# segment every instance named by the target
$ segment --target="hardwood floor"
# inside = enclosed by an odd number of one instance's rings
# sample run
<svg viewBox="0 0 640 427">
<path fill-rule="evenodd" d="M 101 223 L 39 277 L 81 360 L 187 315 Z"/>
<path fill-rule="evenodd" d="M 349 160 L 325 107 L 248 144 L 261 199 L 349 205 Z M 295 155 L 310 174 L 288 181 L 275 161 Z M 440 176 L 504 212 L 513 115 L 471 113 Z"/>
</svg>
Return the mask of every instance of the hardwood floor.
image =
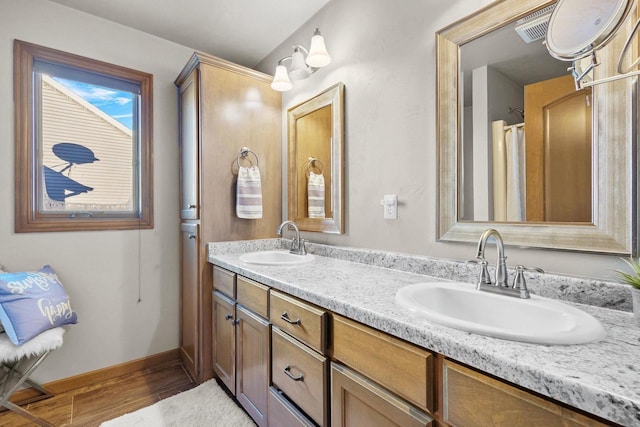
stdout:
<svg viewBox="0 0 640 427">
<path fill-rule="evenodd" d="M 175 360 L 153 368 L 149 368 L 126 375 L 57 395 L 48 399 L 29 404 L 24 408 L 48 421 L 56 426 L 76 426 L 89 427 L 98 426 L 105 421 L 150 405 L 162 399 L 190 389 L 197 385 L 187 373 L 180 361 Z M 28 420 L 10 411 L 5 411 L 0 414 L 0 427 L 11 427 L 30 426 L 35 425 Z"/>
</svg>

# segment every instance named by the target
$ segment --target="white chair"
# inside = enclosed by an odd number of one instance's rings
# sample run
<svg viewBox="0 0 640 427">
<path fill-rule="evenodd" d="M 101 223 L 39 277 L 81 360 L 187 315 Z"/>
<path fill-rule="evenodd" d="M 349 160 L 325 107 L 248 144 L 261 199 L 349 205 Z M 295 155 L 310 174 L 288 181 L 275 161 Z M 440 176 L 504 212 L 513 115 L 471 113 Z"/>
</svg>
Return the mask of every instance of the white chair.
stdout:
<svg viewBox="0 0 640 427">
<path fill-rule="evenodd" d="M 53 393 L 38 383 L 29 378 L 37 368 L 52 351 L 62 346 L 65 329 L 61 327 L 56 327 L 40 334 L 20 346 L 13 344 L 4 332 L 0 334 L 0 362 L 2 369 L 0 373 L 0 405 L 24 417 L 41 426 L 52 426 L 54 425 L 37 416 L 20 406 L 10 401 L 11 396 L 25 383 L 39 391 L 41 395 L 29 400 L 29 403 L 53 396 Z"/>
</svg>

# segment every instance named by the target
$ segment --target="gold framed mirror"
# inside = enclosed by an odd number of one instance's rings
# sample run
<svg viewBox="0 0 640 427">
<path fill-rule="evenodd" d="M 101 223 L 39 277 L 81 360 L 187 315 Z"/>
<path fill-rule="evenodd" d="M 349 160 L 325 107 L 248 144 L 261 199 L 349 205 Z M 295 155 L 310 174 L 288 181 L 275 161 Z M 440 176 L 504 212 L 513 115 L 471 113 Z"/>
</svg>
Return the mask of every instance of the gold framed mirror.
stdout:
<svg viewBox="0 0 640 427">
<path fill-rule="evenodd" d="M 464 47 L 544 9 L 556 2 L 541 0 L 500 0 L 436 33 L 436 59 L 438 187 L 438 212 L 437 239 L 443 241 L 475 242 L 487 227 L 499 230 L 507 244 L 521 246 L 617 254 L 638 254 L 637 227 L 637 130 L 637 80 L 632 78 L 595 86 L 590 98 L 591 106 L 590 184 L 591 192 L 590 215 L 585 219 L 559 222 L 538 220 L 531 221 L 495 220 L 490 216 L 480 218 L 465 216 L 464 183 L 469 177 L 465 175 L 462 141 L 464 114 L 461 68 L 461 53 Z M 602 77 L 614 74 L 617 63 L 617 56 L 634 22 L 625 22 L 618 34 L 600 52 L 601 64 L 596 71 Z M 556 179 L 548 185 L 561 186 L 566 183 Z M 630 15 L 637 16 L 635 9 Z M 483 200 L 482 194 L 475 199 Z"/>
<path fill-rule="evenodd" d="M 311 231 L 338 234 L 344 234 L 344 142 L 344 83 L 338 83 L 312 98 L 289 109 L 287 114 L 288 126 L 288 219 L 294 221 L 302 231 Z"/>
</svg>

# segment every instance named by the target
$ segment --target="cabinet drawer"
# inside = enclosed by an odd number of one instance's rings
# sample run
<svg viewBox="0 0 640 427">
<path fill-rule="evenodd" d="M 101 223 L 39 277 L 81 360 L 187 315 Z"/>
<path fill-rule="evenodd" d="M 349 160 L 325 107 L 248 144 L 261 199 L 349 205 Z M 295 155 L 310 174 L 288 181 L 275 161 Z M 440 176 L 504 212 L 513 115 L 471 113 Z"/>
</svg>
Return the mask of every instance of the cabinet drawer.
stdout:
<svg viewBox="0 0 640 427">
<path fill-rule="evenodd" d="M 237 277 L 236 284 L 237 302 L 260 316 L 267 319 L 269 315 L 268 309 L 269 291 L 269 287 L 266 286 L 254 281 L 238 275 Z"/>
<path fill-rule="evenodd" d="M 603 426 L 607 425 L 562 406 L 463 366 L 449 360 L 443 360 L 443 417 L 446 422 L 457 427 L 474 426 L 494 426 L 498 427 L 527 426 L 562 426 L 567 427 L 590 426 Z"/>
<path fill-rule="evenodd" d="M 384 333 L 365 326 L 340 316 L 333 315 L 333 358 L 340 361 L 423 409 L 434 412 L 434 355 L 430 352 L 407 343 Z"/>
<path fill-rule="evenodd" d="M 272 332 L 272 383 L 303 410 L 312 419 L 321 426 L 328 425 L 327 384 L 327 359 L 291 337 L 274 326 Z"/>
<path fill-rule="evenodd" d="M 336 363 L 331 363 L 331 400 L 332 412 L 331 419 L 333 427 L 387 426 L 406 427 L 431 427 L 433 420 L 422 411 L 414 406 L 409 404 L 358 374 Z"/>
<path fill-rule="evenodd" d="M 213 285 L 214 289 L 218 291 L 231 298 L 235 299 L 236 295 L 236 278 L 235 273 L 229 271 L 217 266 L 213 266 Z"/>
<path fill-rule="evenodd" d="M 270 319 L 272 324 L 276 325 L 282 330 L 297 338 L 308 345 L 321 353 L 325 353 L 327 342 L 327 329 L 326 325 L 328 316 L 327 312 L 304 302 L 277 291 L 271 290 L 270 307 Z"/>
<path fill-rule="evenodd" d="M 279 426 L 294 427 L 315 427 L 315 424 L 311 421 L 283 396 L 282 393 L 270 386 L 269 393 L 269 407 L 268 405 L 269 420 L 268 425 L 275 427 Z"/>
</svg>

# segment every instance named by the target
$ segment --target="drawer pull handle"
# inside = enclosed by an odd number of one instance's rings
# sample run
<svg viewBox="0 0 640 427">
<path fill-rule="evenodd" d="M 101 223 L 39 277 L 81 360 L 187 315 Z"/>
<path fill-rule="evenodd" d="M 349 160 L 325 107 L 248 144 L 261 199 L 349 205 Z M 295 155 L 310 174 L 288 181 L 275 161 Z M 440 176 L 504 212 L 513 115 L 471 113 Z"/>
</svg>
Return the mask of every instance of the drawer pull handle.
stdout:
<svg viewBox="0 0 640 427">
<path fill-rule="evenodd" d="M 301 323 L 301 321 L 298 317 L 298 319 L 294 321 L 290 319 L 286 311 L 281 315 L 281 319 L 288 323 L 292 325 L 300 325 Z"/>
<path fill-rule="evenodd" d="M 290 367 L 288 364 L 284 369 L 284 373 L 290 378 L 294 381 L 303 381 L 304 379 L 304 375 L 302 374 L 300 374 L 297 376 L 292 375 L 290 371 Z"/>
</svg>

